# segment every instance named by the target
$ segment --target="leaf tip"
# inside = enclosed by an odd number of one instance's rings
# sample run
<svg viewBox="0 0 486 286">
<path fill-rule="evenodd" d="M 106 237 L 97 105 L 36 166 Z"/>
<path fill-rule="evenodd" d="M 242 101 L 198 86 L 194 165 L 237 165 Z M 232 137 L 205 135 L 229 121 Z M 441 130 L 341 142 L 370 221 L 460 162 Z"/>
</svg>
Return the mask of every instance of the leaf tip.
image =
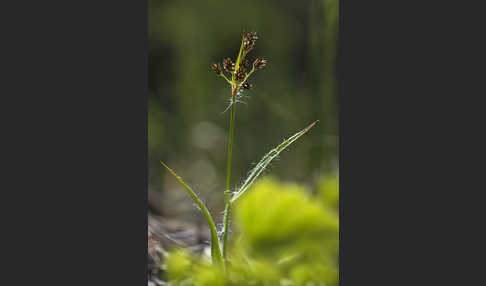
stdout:
<svg viewBox="0 0 486 286">
<path fill-rule="evenodd" d="M 302 133 L 306 133 L 308 131 L 315 125 L 320 121 L 318 120 L 316 120 L 303 130 L 302 129 Z"/>
</svg>

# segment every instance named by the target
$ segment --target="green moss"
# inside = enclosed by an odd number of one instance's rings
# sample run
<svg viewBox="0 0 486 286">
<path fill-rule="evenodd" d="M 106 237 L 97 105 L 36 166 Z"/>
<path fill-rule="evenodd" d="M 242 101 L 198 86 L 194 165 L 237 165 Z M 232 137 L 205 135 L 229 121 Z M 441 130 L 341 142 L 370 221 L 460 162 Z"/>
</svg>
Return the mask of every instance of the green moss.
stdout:
<svg viewBox="0 0 486 286">
<path fill-rule="evenodd" d="M 337 175 L 332 176 L 328 176 L 323 178 L 320 183 L 318 190 L 318 194 L 324 205 L 335 210 L 337 210 L 339 206 L 339 179 Z"/>
<path fill-rule="evenodd" d="M 308 285 L 311 283 L 326 283 L 326 285 L 337 285 L 338 276 L 337 272 L 334 268 L 326 266 L 323 264 L 316 263 L 314 264 L 305 264 L 297 265 L 291 270 L 290 275 L 291 281 L 293 281 L 296 286 L 301 286 Z"/>
<path fill-rule="evenodd" d="M 286 184 L 270 179 L 258 181 L 234 207 L 234 223 L 237 228 L 230 246 L 226 272 L 204 257 L 192 257 L 185 252 L 177 251 L 170 254 L 167 263 L 167 268 L 172 285 L 213 286 L 222 286 L 251 285 L 258 286 L 291 285 L 296 286 L 309 284 L 335 286 L 338 280 L 337 261 L 338 235 L 338 223 L 337 212 L 330 209 L 314 198 L 303 188 L 295 184 Z"/>
<path fill-rule="evenodd" d="M 273 254 L 286 255 L 290 253 L 299 252 L 312 255 L 321 249 L 324 243 L 338 240 L 338 219 L 336 214 L 324 208 L 310 197 L 304 189 L 294 184 L 283 184 L 271 179 L 259 181 L 242 201 L 238 203 L 235 209 L 235 220 L 250 251 L 257 254 L 273 257 Z"/>
<path fill-rule="evenodd" d="M 169 280 L 180 281 L 188 278 L 191 272 L 192 264 L 192 258 L 187 252 L 180 250 L 172 252 L 168 257 L 166 262 L 167 270 L 169 276 Z"/>
<path fill-rule="evenodd" d="M 216 267 L 215 265 L 207 264 L 203 263 L 198 265 L 194 270 L 195 270 L 193 274 L 195 285 L 202 286 L 223 286 L 227 285 L 224 274 L 220 267 Z"/>
</svg>

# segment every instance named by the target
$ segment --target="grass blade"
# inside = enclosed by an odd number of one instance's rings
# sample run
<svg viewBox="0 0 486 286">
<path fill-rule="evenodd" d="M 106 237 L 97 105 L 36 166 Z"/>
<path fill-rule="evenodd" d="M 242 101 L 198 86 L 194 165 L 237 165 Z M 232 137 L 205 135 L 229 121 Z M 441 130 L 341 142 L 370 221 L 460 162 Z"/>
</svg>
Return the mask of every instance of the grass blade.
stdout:
<svg viewBox="0 0 486 286">
<path fill-rule="evenodd" d="M 223 265 L 222 255 L 217 232 L 216 227 L 212 218 L 207 208 L 201 200 L 193 190 L 183 181 L 181 177 L 177 175 L 174 171 L 161 161 L 160 162 L 171 174 L 177 181 L 188 193 L 199 207 L 201 211 L 207 220 L 210 228 L 211 236 L 211 251 L 212 261 L 217 263 Z"/>
<path fill-rule="evenodd" d="M 297 133 L 292 136 L 266 154 L 261 160 L 250 172 L 249 176 L 247 177 L 242 185 L 236 192 L 232 197 L 230 202 L 232 203 L 242 196 L 246 192 L 274 158 L 275 158 L 284 150 L 303 135 L 309 131 L 318 121 L 317 120 L 304 129 Z"/>
</svg>

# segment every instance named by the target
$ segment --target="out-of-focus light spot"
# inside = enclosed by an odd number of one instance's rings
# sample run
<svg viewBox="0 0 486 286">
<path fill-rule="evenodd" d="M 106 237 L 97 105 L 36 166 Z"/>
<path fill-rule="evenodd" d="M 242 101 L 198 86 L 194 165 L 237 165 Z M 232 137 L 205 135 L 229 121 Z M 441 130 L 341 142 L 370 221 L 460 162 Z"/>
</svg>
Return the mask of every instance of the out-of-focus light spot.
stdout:
<svg viewBox="0 0 486 286">
<path fill-rule="evenodd" d="M 192 130 L 192 140 L 194 145 L 200 148 L 205 149 L 211 149 L 215 144 L 223 135 L 222 130 L 217 126 L 211 123 L 206 121 L 202 121 L 195 125 Z"/>
<path fill-rule="evenodd" d="M 199 160 L 190 165 L 188 170 L 188 174 L 194 182 L 197 182 L 197 185 L 204 187 L 214 184 L 217 178 L 217 173 L 215 168 L 209 161 L 205 160 Z"/>
</svg>

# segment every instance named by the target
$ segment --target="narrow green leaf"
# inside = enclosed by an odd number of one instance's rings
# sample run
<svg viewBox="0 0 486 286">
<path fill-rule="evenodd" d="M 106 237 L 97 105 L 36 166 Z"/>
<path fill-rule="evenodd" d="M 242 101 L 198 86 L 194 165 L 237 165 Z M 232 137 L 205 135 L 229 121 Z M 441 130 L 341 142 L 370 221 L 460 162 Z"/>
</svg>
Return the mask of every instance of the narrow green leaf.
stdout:
<svg viewBox="0 0 486 286">
<path fill-rule="evenodd" d="M 232 203 L 242 196 L 246 192 L 274 158 L 275 158 L 284 150 L 303 135 L 309 131 L 318 121 L 317 120 L 304 129 L 298 132 L 286 140 L 266 154 L 256 166 L 252 169 L 242 185 L 234 194 L 231 199 L 231 203 Z"/>
<path fill-rule="evenodd" d="M 187 192 L 192 198 L 199 207 L 201 211 L 207 220 L 210 228 L 211 236 L 211 249 L 212 261 L 217 263 L 223 266 L 223 262 L 219 240 L 215 224 L 207 208 L 194 191 L 183 181 L 181 177 L 177 175 L 174 171 L 161 161 L 160 162 L 170 173 L 177 181 Z"/>
</svg>

